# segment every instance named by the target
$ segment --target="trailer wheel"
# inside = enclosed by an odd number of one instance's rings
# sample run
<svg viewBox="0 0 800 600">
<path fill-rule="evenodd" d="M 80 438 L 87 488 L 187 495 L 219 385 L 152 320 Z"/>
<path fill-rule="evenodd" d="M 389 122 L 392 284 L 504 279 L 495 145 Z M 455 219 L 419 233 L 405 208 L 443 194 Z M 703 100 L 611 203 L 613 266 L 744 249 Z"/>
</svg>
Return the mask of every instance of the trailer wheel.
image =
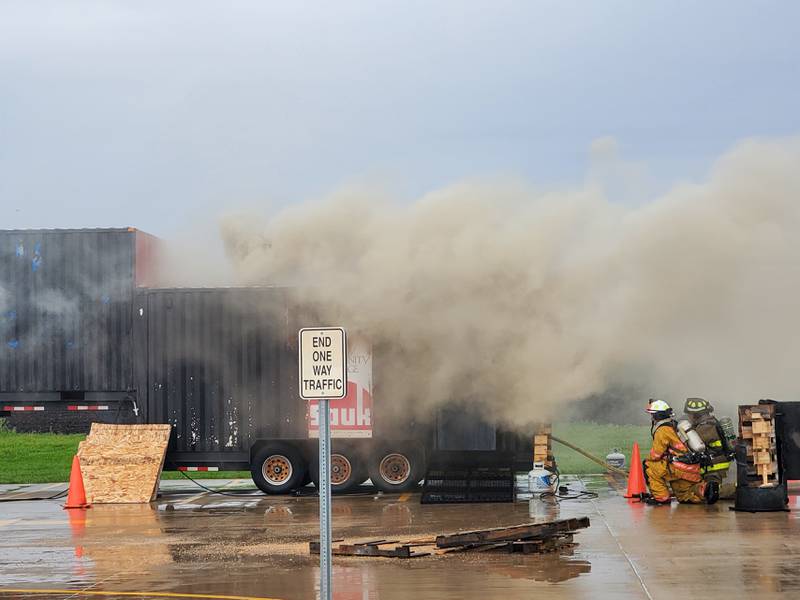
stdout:
<svg viewBox="0 0 800 600">
<path fill-rule="evenodd" d="M 366 478 L 362 462 L 357 454 L 348 449 L 338 449 L 331 453 L 331 492 L 333 493 L 349 491 L 362 483 Z M 316 487 L 319 487 L 319 462 L 317 457 L 312 462 L 310 471 L 312 479 Z"/>
<path fill-rule="evenodd" d="M 412 448 L 404 447 L 392 447 L 386 446 L 373 453 L 368 465 L 370 479 L 375 487 L 384 492 L 401 492 L 410 490 L 415 488 L 424 475 L 424 461 L 422 453 Z"/>
<path fill-rule="evenodd" d="M 255 453 L 251 467 L 252 478 L 257 487 L 267 494 L 285 494 L 302 485 L 307 471 L 307 466 L 301 454 L 289 444 L 277 443 L 264 446 Z"/>
</svg>

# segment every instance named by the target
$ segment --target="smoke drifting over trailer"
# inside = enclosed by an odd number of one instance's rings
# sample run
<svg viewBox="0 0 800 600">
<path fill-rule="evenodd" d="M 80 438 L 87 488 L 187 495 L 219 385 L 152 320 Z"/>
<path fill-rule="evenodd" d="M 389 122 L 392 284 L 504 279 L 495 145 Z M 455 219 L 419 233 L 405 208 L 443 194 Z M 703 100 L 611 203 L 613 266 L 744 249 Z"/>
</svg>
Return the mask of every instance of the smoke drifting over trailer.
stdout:
<svg viewBox="0 0 800 600">
<path fill-rule="evenodd" d="M 796 232 L 800 226 L 800 139 L 747 140 L 723 155 L 701 182 L 679 183 L 662 196 L 640 204 L 620 204 L 591 182 L 546 191 L 517 181 L 454 184 L 414 200 L 393 198 L 391 191 L 347 188 L 316 201 L 298 202 L 266 217 L 252 214 L 223 220 L 223 235 L 240 282 L 247 284 L 284 284 L 305 290 L 298 300 L 322 307 L 322 322 L 342 322 L 370 332 L 373 344 L 389 353 L 389 368 L 381 373 L 381 390 L 409 411 L 424 415 L 459 398 L 469 398 L 483 415 L 514 425 L 563 415 L 566 404 L 626 388 L 643 393 L 621 411 L 629 422 L 641 414 L 642 399 L 655 395 L 676 399 L 700 394 L 727 408 L 766 395 L 787 399 L 800 395 L 793 357 L 800 353 L 800 337 L 788 334 L 796 317 L 793 299 L 800 293 L 800 244 Z"/>
</svg>

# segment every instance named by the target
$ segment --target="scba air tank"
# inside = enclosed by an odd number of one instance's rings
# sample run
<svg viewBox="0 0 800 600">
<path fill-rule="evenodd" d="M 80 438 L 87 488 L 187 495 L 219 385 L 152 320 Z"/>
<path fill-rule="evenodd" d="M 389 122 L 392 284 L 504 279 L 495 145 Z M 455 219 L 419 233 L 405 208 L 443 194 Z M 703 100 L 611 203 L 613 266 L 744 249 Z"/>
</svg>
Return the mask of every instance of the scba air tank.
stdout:
<svg viewBox="0 0 800 600">
<path fill-rule="evenodd" d="M 732 420 L 730 417 L 721 417 L 718 421 L 720 428 L 723 432 L 726 438 L 731 442 L 737 438 L 737 434 L 736 429 Z"/>
<path fill-rule="evenodd" d="M 705 444 L 700 436 L 693 428 L 691 424 L 688 420 L 684 419 L 677 423 L 677 430 L 679 438 L 686 444 L 691 451 L 700 453 L 705 451 L 706 447 Z"/>
</svg>

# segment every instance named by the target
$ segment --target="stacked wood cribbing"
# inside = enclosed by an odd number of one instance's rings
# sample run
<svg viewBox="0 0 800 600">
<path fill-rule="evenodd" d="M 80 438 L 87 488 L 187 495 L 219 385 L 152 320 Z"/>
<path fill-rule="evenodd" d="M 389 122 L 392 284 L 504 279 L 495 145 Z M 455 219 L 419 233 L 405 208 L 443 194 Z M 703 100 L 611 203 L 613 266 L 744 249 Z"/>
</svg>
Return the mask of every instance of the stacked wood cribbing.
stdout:
<svg viewBox="0 0 800 600">
<path fill-rule="evenodd" d="M 530 523 L 521 525 L 440 535 L 433 539 L 429 538 L 398 540 L 385 539 L 356 541 L 335 540 L 332 549 L 332 555 L 396 558 L 414 558 L 458 552 L 473 551 L 477 552 L 498 551 L 529 553 L 539 553 L 550 552 L 573 546 L 573 536 L 579 529 L 589 527 L 590 523 L 588 517 L 539 523 Z M 320 549 L 319 542 L 313 541 L 309 545 L 310 553 L 318 554 Z"/>
<path fill-rule="evenodd" d="M 549 424 L 541 424 L 536 426 L 533 442 L 533 463 L 543 463 L 546 468 L 555 468 L 556 464 L 552 452 L 552 426 Z"/>
<path fill-rule="evenodd" d="M 777 461 L 774 410 L 774 405 L 768 404 L 762 404 L 751 406 L 739 406 L 739 416 L 741 437 L 747 448 L 747 485 L 751 487 L 761 486 L 766 487 L 778 484 L 777 475 L 778 470 Z"/>
<path fill-rule="evenodd" d="M 88 438 L 80 443 L 78 453 L 87 500 L 90 504 L 113 503 L 146 503 L 155 499 L 158 483 L 163 465 L 170 433 L 171 425 L 116 425 L 93 423 Z"/>
</svg>

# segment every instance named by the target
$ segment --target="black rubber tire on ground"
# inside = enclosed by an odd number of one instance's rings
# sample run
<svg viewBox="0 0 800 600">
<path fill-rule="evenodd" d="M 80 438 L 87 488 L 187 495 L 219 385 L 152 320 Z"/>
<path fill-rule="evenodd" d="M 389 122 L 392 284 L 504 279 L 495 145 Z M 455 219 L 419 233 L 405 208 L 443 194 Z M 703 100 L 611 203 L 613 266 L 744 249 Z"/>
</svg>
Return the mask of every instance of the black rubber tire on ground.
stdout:
<svg viewBox="0 0 800 600">
<path fill-rule="evenodd" d="M 416 488 L 420 480 L 424 477 L 425 471 L 424 454 L 420 451 L 407 445 L 399 446 L 386 445 L 378 448 L 373 452 L 368 462 L 368 470 L 369 476 L 374 486 L 383 492 L 396 493 L 408 491 Z"/>
<path fill-rule="evenodd" d="M 251 466 L 251 475 L 256 486 L 266 494 L 286 494 L 303 485 L 307 472 L 307 464 L 299 451 L 290 444 L 277 442 L 268 444 L 262 447 L 254 454 Z"/>
<path fill-rule="evenodd" d="M 338 448 L 331 451 L 331 493 L 333 494 L 345 492 L 354 489 L 366 480 L 366 471 L 361 457 L 350 448 Z M 312 480 L 315 486 L 319 488 L 319 463 L 316 456 L 311 462 L 310 471 Z"/>
</svg>

